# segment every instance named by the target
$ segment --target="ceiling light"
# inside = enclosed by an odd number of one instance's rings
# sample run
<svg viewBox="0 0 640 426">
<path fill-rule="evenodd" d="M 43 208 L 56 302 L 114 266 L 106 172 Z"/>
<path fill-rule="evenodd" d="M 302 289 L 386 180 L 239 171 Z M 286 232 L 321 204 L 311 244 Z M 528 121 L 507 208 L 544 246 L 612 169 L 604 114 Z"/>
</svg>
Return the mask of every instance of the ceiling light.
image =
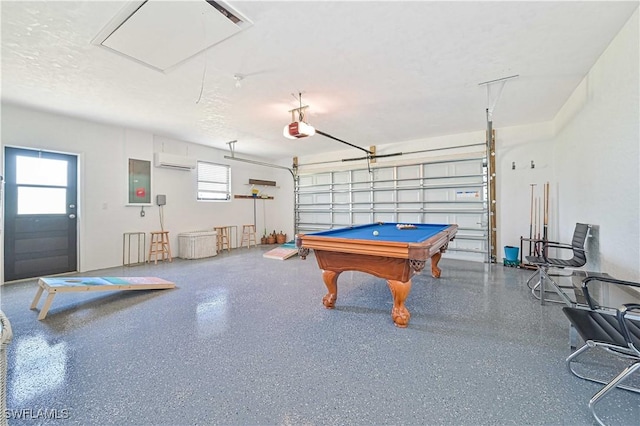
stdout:
<svg viewBox="0 0 640 426">
<path fill-rule="evenodd" d="M 304 121 L 304 110 L 308 108 L 308 106 L 302 106 L 301 93 L 299 94 L 300 107 L 290 110 L 292 117 L 292 122 L 284 126 L 283 131 L 283 136 L 289 139 L 297 139 L 309 136 L 313 136 L 316 132 L 315 128 Z M 298 118 L 296 121 L 295 113 L 298 112 Z"/>
</svg>

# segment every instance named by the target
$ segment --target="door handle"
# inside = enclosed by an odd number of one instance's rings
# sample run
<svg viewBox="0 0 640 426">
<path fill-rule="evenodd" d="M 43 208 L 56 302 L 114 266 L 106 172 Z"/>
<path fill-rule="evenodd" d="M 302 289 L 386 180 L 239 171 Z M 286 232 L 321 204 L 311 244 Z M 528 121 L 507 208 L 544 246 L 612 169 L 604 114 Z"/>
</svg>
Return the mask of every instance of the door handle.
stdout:
<svg viewBox="0 0 640 426">
<path fill-rule="evenodd" d="M 69 218 L 71 219 L 75 219 L 76 217 L 76 215 L 74 214 L 69 214 Z"/>
</svg>

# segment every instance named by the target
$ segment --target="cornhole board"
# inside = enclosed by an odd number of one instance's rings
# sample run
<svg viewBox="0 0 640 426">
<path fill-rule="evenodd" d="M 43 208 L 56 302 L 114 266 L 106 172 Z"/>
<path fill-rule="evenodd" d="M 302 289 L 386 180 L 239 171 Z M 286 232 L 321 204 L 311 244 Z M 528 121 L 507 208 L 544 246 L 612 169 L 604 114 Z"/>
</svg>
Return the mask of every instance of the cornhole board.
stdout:
<svg viewBox="0 0 640 426">
<path fill-rule="evenodd" d="M 70 292 L 99 291 L 149 290 L 175 288 L 175 283 L 156 277 L 41 277 L 38 282 L 38 289 L 29 309 L 36 309 L 38 303 L 43 292 L 47 291 L 47 297 L 43 306 L 39 313 L 38 320 L 43 320 L 46 316 L 54 298 L 57 293 Z"/>
<path fill-rule="evenodd" d="M 289 242 L 282 245 L 263 254 L 263 257 L 266 258 L 280 260 L 285 260 L 298 254 L 298 249 L 295 245 L 295 243 Z"/>
</svg>

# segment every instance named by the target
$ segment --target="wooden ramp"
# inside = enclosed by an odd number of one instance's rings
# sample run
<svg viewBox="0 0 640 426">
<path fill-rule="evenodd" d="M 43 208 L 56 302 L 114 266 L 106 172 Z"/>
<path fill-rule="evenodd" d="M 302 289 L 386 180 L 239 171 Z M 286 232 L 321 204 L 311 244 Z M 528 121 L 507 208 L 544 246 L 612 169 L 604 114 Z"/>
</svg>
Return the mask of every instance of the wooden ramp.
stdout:
<svg viewBox="0 0 640 426">
<path fill-rule="evenodd" d="M 36 309 L 38 303 L 43 292 L 47 291 L 48 295 L 37 319 L 42 321 L 46 316 L 54 298 L 57 293 L 70 292 L 105 291 L 142 290 L 167 289 L 175 288 L 175 283 L 156 277 L 41 277 L 38 282 L 38 289 L 29 309 Z"/>
</svg>

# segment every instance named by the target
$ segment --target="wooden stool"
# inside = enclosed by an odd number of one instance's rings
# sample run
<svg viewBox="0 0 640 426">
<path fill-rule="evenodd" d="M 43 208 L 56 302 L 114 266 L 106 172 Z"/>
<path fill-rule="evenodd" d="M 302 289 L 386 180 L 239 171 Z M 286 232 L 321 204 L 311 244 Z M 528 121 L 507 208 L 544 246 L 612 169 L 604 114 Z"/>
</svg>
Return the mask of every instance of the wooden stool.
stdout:
<svg viewBox="0 0 640 426">
<path fill-rule="evenodd" d="M 148 260 L 150 263 L 153 259 L 156 265 L 158 260 L 168 260 L 170 263 L 172 260 L 169 238 L 169 231 L 155 231 L 150 233 L 151 237 L 150 244 Z"/>
<path fill-rule="evenodd" d="M 228 227 L 224 226 L 220 227 L 214 227 L 214 229 L 217 233 L 217 251 L 220 252 L 226 248 L 229 252 L 231 249 L 231 245 L 230 247 L 229 240 Z"/>
<path fill-rule="evenodd" d="M 257 246 L 256 236 L 255 225 L 243 225 L 243 229 L 241 242 L 241 246 L 244 246 L 246 240 L 247 248 L 250 248 L 252 242 L 254 246 Z"/>
</svg>

